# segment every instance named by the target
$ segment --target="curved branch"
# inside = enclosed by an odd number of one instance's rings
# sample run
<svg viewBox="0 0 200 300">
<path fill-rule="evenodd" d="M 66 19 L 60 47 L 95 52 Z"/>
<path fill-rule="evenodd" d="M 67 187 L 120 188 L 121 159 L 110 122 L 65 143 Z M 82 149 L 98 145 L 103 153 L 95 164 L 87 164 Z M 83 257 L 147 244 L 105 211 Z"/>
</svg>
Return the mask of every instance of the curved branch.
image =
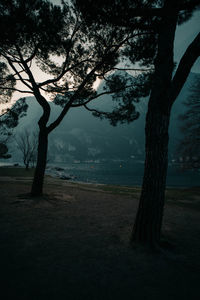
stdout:
<svg viewBox="0 0 200 300">
<path fill-rule="evenodd" d="M 98 115 L 100 115 L 109 116 L 110 114 L 110 113 L 102 111 L 96 110 L 98 109 L 90 108 L 85 104 L 82 106 L 86 107 L 84 108 L 89 111 Z"/>
<path fill-rule="evenodd" d="M 88 59 L 84 59 L 86 60 L 81 61 L 66 69 L 64 67 L 63 69 L 59 76 L 55 77 L 57 78 L 47 80 L 38 84 L 39 87 L 41 87 L 45 85 L 51 84 L 52 83 L 56 83 L 58 81 L 68 72 L 79 66 L 81 64 L 86 62 L 90 62 L 90 60 Z"/>
<path fill-rule="evenodd" d="M 95 99 L 96 99 L 104 95 L 108 95 L 118 92 L 122 91 L 128 88 L 133 87 L 133 85 L 129 85 L 122 88 L 120 88 L 110 91 L 106 91 L 96 95 L 92 97 L 83 103 L 77 104 L 72 104 L 71 107 L 78 107 L 83 106 L 89 103 Z"/>
<path fill-rule="evenodd" d="M 189 46 L 182 57 L 179 64 L 176 72 L 172 81 L 171 87 L 169 92 L 171 105 L 176 99 L 176 98 L 180 92 L 190 72 L 193 65 L 197 59 L 200 55 L 200 31 L 193 41 Z"/>
</svg>

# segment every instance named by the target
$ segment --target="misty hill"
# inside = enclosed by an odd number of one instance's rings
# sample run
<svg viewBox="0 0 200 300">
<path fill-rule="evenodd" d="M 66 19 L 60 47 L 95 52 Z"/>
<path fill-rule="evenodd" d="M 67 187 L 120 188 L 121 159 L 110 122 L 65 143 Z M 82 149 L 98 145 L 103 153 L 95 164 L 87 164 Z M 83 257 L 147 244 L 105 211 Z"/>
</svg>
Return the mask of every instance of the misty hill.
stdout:
<svg viewBox="0 0 200 300">
<path fill-rule="evenodd" d="M 52 162 L 71 162 L 75 160 L 87 160 L 112 159 L 116 160 L 121 159 L 143 159 L 144 155 L 144 139 L 145 117 L 148 103 L 148 99 L 143 99 L 135 106 L 140 113 L 140 117 L 130 124 L 117 125 L 116 127 L 111 126 L 107 120 L 101 120 L 95 117 L 88 111 L 83 108 L 72 108 L 58 127 L 49 135 L 49 160 Z M 172 109 L 170 128 L 170 142 L 169 147 L 170 158 L 172 158 L 178 141 L 181 135 L 179 130 L 180 122 L 177 118 L 180 113 L 184 112 L 185 108 L 183 104 L 189 94 L 189 90 L 195 78 L 200 77 L 200 74 L 190 73 L 187 81 Z M 27 97 L 26 101 L 28 105 L 27 115 L 21 119 L 14 133 L 16 135 L 25 129 L 37 130 L 37 122 L 40 117 L 42 110 L 34 97 Z M 100 99 L 95 100 L 93 106 L 103 109 L 109 110 L 112 105 L 112 97 L 107 95 Z M 20 159 L 20 155 L 13 142 L 8 146 L 12 156 L 11 160 L 15 161 Z M 50 103 L 52 109 L 50 122 L 54 120 L 61 110 L 61 108 L 53 103 Z M 103 86 L 103 82 L 99 87 L 99 92 L 101 92 Z"/>
</svg>

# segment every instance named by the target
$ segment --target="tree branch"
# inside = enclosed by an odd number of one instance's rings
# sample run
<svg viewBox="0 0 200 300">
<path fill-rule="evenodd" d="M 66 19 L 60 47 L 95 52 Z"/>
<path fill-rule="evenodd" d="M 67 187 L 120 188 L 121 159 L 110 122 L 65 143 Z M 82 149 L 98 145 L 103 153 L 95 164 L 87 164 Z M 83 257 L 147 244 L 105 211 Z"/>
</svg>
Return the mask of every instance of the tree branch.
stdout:
<svg viewBox="0 0 200 300">
<path fill-rule="evenodd" d="M 36 45 L 33 52 L 30 56 L 30 57 L 25 60 L 25 63 L 31 62 L 36 55 L 38 50 L 38 48 Z"/>
<path fill-rule="evenodd" d="M 46 125 L 49 119 L 50 113 L 50 106 L 46 99 L 41 95 L 38 85 L 35 80 L 33 75 L 27 64 L 23 58 L 22 54 L 18 45 L 16 45 L 16 49 L 18 53 L 23 66 L 30 80 L 32 87 L 33 92 L 36 99 L 38 103 L 42 106 L 43 110 L 43 114 L 38 123 L 40 127 L 41 126 L 45 126 L 46 128 Z"/>
<path fill-rule="evenodd" d="M 64 67 L 63 69 L 59 76 L 55 77 L 57 78 L 47 80 L 38 84 L 39 87 L 43 87 L 42 86 L 57 82 L 68 72 L 72 70 L 77 67 L 83 63 L 87 62 L 91 62 L 90 61 L 89 59 L 84 59 L 86 60 L 81 61 L 74 65 L 69 68 L 65 69 Z"/>
<path fill-rule="evenodd" d="M 133 87 L 133 85 L 129 85 L 122 88 L 120 88 L 110 91 L 106 91 L 98 94 L 92 97 L 83 103 L 77 104 L 72 104 L 71 107 L 78 107 L 83 106 L 89 103 L 95 99 L 96 99 L 104 95 L 108 95 L 118 92 L 122 91 L 128 88 Z"/>
<path fill-rule="evenodd" d="M 9 57 L 3 54 L 2 54 L 3 56 L 8 62 L 10 66 L 15 73 L 14 77 L 16 74 L 18 77 L 24 85 L 26 85 L 31 91 L 32 89 L 32 88 L 27 82 L 23 80 L 22 76 L 19 74 L 25 71 L 21 70 L 23 71 L 17 71 L 17 70 L 12 61 Z"/>
<path fill-rule="evenodd" d="M 85 109 L 91 112 L 101 115 L 107 116 L 110 114 L 107 112 L 103 112 L 93 108 L 89 108 L 86 104 L 82 105 L 86 108 Z"/>
<path fill-rule="evenodd" d="M 193 65 L 197 59 L 200 55 L 200 32 L 199 32 L 195 39 L 194 39 L 185 52 L 181 59 L 176 72 L 172 81 L 171 87 L 169 92 L 171 105 L 173 103 L 180 92 L 190 72 Z"/>
<path fill-rule="evenodd" d="M 16 88 L 2 87 L 0 85 L 0 89 L 5 90 L 9 90 L 16 91 L 22 93 L 28 93 L 33 94 L 33 92 L 29 90 L 28 91 L 24 90 L 21 90 Z"/>
<path fill-rule="evenodd" d="M 161 7 L 163 8 L 129 8 L 129 9 L 126 15 L 128 16 L 135 17 L 154 17 L 152 16 L 162 17 L 167 15 L 171 13 L 171 10 L 172 9 L 164 7 L 166 8 Z M 181 4 L 179 4 L 179 6 L 178 10 L 180 11 L 194 9 L 198 7 L 200 5 L 199 0 L 194 0 L 194 1 L 187 3 L 186 2 Z M 117 18 L 120 19 L 120 16 Z M 124 13 L 124 11 L 121 12 Z M 124 14 L 123 17 L 124 19 Z"/>
<path fill-rule="evenodd" d="M 151 17 L 155 16 L 160 17 L 165 16 L 171 12 L 172 11 L 168 8 L 164 7 L 157 8 L 141 7 L 130 7 L 129 5 L 128 10 L 126 6 L 124 11 L 122 6 L 120 11 L 119 9 L 114 2 L 113 9 L 113 13 L 114 15 L 117 9 L 118 11 L 117 18 L 119 22 L 124 19 L 126 19 L 127 23 L 130 19 L 130 15 L 131 17 Z M 200 5 L 199 0 L 195 0 L 187 2 L 183 3 L 180 3 L 179 6 L 178 11 L 194 9 L 196 8 Z M 100 16 L 104 18 L 108 16 L 102 12 L 102 7 L 95 7 L 96 3 L 92 6 L 91 1 L 87 1 L 91 4 L 90 6 L 90 10 L 95 10 L 95 14 L 96 12 L 98 17 L 98 8 L 100 12 Z M 109 13 L 111 13 L 112 12 L 108 9 Z M 106 6 L 105 7 L 105 12 L 106 10 Z M 128 17 L 128 19 L 125 18 Z"/>
<path fill-rule="evenodd" d="M 79 86 L 71 98 L 68 102 L 63 109 L 61 113 L 55 121 L 48 126 L 48 132 L 50 132 L 59 125 L 70 108 L 72 104 L 77 98 L 79 94 L 86 84 L 91 77 L 100 66 L 100 64 L 97 64 L 94 68 L 94 69 L 90 71 L 86 77 Z"/>
<path fill-rule="evenodd" d="M 48 126 L 48 132 L 50 132 L 60 124 L 67 112 L 69 110 L 73 103 L 77 98 L 79 94 L 85 86 L 89 80 L 95 73 L 96 71 L 102 67 L 105 62 L 110 56 L 111 55 L 117 52 L 121 47 L 130 37 L 128 36 L 116 46 L 115 49 L 108 53 L 106 53 L 99 63 L 96 64 L 93 69 L 89 72 L 85 78 L 79 86 L 71 98 L 68 102 L 63 109 L 61 113 L 55 121 Z"/>
<path fill-rule="evenodd" d="M 143 72 L 151 71 L 155 70 L 152 68 L 144 69 L 130 68 L 121 68 L 115 67 L 111 69 L 113 70 L 128 71 L 138 71 Z"/>
<path fill-rule="evenodd" d="M 66 69 L 65 70 L 66 64 L 66 59 L 64 65 L 64 66 L 60 75 L 53 79 L 50 79 L 38 84 L 39 87 L 53 83 L 57 82 L 58 81 L 68 72 L 72 70 L 82 64 L 86 62 L 94 62 L 92 63 L 96 62 L 90 59 L 86 59 L 84 60 L 79 62 Z M 114 54 L 118 49 L 127 41 L 135 37 L 149 33 L 147 32 L 138 32 L 140 33 L 135 33 L 127 36 L 122 42 L 116 45 L 112 45 L 112 46 L 114 49 L 112 50 Z M 102 60 L 105 59 L 106 56 L 109 56 L 107 53 Z M 112 52 L 110 53 L 111 55 L 112 53 Z"/>
</svg>

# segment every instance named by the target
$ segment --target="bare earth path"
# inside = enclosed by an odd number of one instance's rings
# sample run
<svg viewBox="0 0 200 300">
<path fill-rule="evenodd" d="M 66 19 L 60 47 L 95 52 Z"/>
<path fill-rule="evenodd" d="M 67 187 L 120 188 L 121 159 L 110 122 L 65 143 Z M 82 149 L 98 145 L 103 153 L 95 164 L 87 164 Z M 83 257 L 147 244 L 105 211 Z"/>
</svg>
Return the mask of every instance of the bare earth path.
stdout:
<svg viewBox="0 0 200 300">
<path fill-rule="evenodd" d="M 31 179 L 27 178 L 0 177 L 0 234 L 1 240 L 0 249 L 1 299 L 57 299 L 80 300 L 88 299 L 92 300 L 101 299 L 158 299 L 162 300 L 193 299 L 198 299 L 200 290 L 200 264 L 199 260 L 200 246 L 200 188 L 196 188 L 191 195 L 191 191 L 183 190 L 179 192 L 169 191 L 164 220 L 163 233 L 174 246 L 163 253 L 156 254 L 145 252 L 140 248 L 131 248 L 129 244 L 129 238 L 137 207 L 139 191 L 135 190 L 101 186 L 75 184 L 52 178 L 46 178 L 45 191 L 48 195 L 34 202 L 26 196 L 30 189 Z"/>
</svg>

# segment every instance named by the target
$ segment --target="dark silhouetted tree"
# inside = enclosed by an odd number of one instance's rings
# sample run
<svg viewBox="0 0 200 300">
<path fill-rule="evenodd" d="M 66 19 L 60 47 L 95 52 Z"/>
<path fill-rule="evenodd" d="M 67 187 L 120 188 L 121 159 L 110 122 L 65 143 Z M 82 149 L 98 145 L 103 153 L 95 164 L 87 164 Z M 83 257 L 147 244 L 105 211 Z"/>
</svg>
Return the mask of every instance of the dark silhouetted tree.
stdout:
<svg viewBox="0 0 200 300">
<path fill-rule="evenodd" d="M 9 155 L 8 152 L 8 148 L 5 142 L 0 142 L 0 158 L 2 158 L 7 159 L 11 157 L 10 153 Z"/>
<path fill-rule="evenodd" d="M 30 165 L 34 166 L 36 160 L 37 154 L 37 146 L 38 136 L 36 132 L 29 132 L 26 128 L 24 131 L 19 133 L 15 136 L 15 140 L 16 144 L 22 155 L 23 162 L 27 170 L 30 166 Z"/>
<path fill-rule="evenodd" d="M 26 103 L 25 98 L 21 98 L 13 105 L 11 109 L 5 109 L 4 113 L 1 114 L 0 119 L 0 133 L 1 153 L 1 158 L 9 158 L 12 156 L 11 155 L 7 153 L 8 149 L 7 144 L 12 135 L 13 131 L 14 128 L 18 125 L 19 121 L 19 119 L 25 115 L 27 110 L 28 106 Z"/>
<path fill-rule="evenodd" d="M 34 95 L 37 102 L 41 105 L 43 112 L 41 117 L 38 123 L 39 127 L 38 150 L 37 161 L 31 193 L 34 196 L 41 195 L 43 190 L 43 182 L 46 163 L 48 144 L 48 134 L 57 127 L 71 108 L 82 106 L 89 110 L 88 105 L 93 99 L 115 91 L 107 90 L 98 95 L 93 86 L 96 80 L 103 78 L 113 70 L 123 56 L 124 47 L 133 42 L 138 35 L 137 31 L 131 32 L 125 28 L 121 28 L 114 26 L 101 26 L 95 24 L 88 27 L 85 23 L 78 8 L 67 2 L 62 2 L 62 6 L 55 6 L 48 1 L 40 0 L 10 0 L 6 1 L 0 0 L 0 57 L 6 65 L 10 72 L 9 78 L 4 78 L 4 82 L 21 82 L 23 87 L 14 86 L 8 88 L 6 84 L 2 86 L 3 92 L 17 91 L 23 93 L 28 93 Z M 132 101 L 127 97 L 124 103 L 118 103 L 116 109 L 122 120 L 125 118 L 125 111 L 130 116 L 129 120 L 133 120 L 138 117 L 135 107 Z M 48 123 L 51 111 L 50 105 L 45 97 L 45 93 L 55 99 L 55 103 L 63 107 L 62 111 L 55 121 L 49 124 Z M 141 79 L 138 75 L 138 80 L 136 79 L 128 84 L 123 84 L 114 88 L 118 92 L 126 87 L 127 93 L 139 87 Z M 37 78 L 38 72 L 38 68 L 46 74 L 47 79 Z M 142 94 L 146 95 L 148 89 L 144 86 Z M 147 73 L 147 80 L 149 76 Z"/>
<path fill-rule="evenodd" d="M 168 162 L 168 131 L 171 108 L 184 84 L 191 69 L 200 54 L 200 32 L 191 43 L 185 52 L 180 61 L 175 72 L 174 71 L 175 67 L 173 54 L 174 50 L 174 40 L 176 28 L 178 24 L 186 21 L 191 17 L 193 12 L 199 6 L 199 1 L 195 0 L 190 0 L 176 1 L 172 0 L 150 1 L 110 1 L 96 1 L 91 0 L 87 1 L 87 5 L 83 0 L 76 0 L 81 8 L 88 23 L 109 24 L 132 29 L 138 26 L 139 29 L 147 28 L 147 33 L 151 29 L 156 39 L 150 39 L 145 43 L 147 40 L 144 35 L 144 41 L 139 45 L 130 44 L 130 48 L 127 54 L 132 62 L 135 63 L 135 57 L 139 52 L 142 60 L 143 59 L 144 65 L 148 65 L 148 61 L 149 55 L 145 48 L 150 49 L 155 51 L 155 57 L 153 64 L 155 69 L 152 83 L 145 128 L 146 139 L 145 148 L 146 153 L 144 174 L 141 194 L 139 206 L 131 238 L 132 241 L 157 247 L 160 242 L 163 213 L 165 198 L 166 179 Z M 155 42 L 154 46 L 151 41 Z"/>
<path fill-rule="evenodd" d="M 14 89 L 16 83 L 15 78 L 11 75 L 7 66 L 6 63 L 2 62 L 0 62 L 0 104 L 4 104 L 9 102 L 13 93 L 13 89 Z M 6 86 L 6 90 L 5 88 Z"/>
</svg>

